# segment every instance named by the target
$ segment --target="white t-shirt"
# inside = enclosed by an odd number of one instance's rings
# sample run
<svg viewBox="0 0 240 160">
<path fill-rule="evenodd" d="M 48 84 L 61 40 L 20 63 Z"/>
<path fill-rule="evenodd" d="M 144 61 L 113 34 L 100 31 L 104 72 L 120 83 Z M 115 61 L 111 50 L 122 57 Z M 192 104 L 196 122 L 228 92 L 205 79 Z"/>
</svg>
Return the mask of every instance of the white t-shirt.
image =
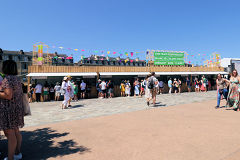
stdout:
<svg viewBox="0 0 240 160">
<path fill-rule="evenodd" d="M 58 92 L 61 90 L 61 86 L 60 85 L 56 85 L 54 88 L 55 91 Z"/>
<path fill-rule="evenodd" d="M 99 85 L 101 85 L 101 90 L 105 90 L 106 88 L 106 84 L 107 83 L 103 82 Z"/>
<path fill-rule="evenodd" d="M 69 81 L 68 80 L 67 86 L 70 86 L 71 88 L 71 93 L 73 93 L 73 84 Z"/>
<path fill-rule="evenodd" d="M 37 84 L 35 88 L 36 90 L 35 94 L 36 93 L 42 93 L 42 85 L 41 84 Z"/>
<path fill-rule="evenodd" d="M 80 85 L 81 90 L 85 90 L 86 88 L 86 83 L 82 82 Z"/>
</svg>

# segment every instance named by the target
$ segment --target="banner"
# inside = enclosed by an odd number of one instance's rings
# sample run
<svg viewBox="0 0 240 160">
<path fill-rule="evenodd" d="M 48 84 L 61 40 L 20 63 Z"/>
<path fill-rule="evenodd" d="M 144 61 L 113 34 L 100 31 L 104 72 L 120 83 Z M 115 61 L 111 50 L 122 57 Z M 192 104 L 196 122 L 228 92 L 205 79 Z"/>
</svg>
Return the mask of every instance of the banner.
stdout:
<svg viewBox="0 0 240 160">
<path fill-rule="evenodd" d="M 179 52 L 181 53 L 173 52 L 154 52 L 154 65 L 182 65 L 186 64 L 184 62 L 184 53 L 182 52 L 183 53 Z"/>
</svg>

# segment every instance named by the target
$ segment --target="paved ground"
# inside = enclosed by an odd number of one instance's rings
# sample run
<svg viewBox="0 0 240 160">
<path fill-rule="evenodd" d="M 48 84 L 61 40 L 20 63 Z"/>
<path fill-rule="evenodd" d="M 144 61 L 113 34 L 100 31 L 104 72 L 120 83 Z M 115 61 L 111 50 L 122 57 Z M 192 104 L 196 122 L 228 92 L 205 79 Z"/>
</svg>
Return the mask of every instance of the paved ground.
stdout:
<svg viewBox="0 0 240 160">
<path fill-rule="evenodd" d="M 60 106 L 61 102 L 50 102 L 32 103 L 31 106 L 32 116 L 26 117 L 25 120 L 25 127 L 32 126 L 47 124 L 51 123 L 64 121 L 81 119 L 100 116 L 110 115 L 118 113 L 130 112 L 134 111 L 143 110 L 148 108 L 145 101 L 145 98 L 125 97 L 119 97 L 111 99 L 87 99 L 72 103 L 73 107 L 69 109 L 62 110 Z M 169 94 L 157 95 L 157 101 L 158 103 L 156 107 L 164 107 L 176 105 L 181 104 L 186 104 L 196 102 L 200 102 L 208 100 L 216 99 L 216 91 L 213 91 L 205 93 L 199 93 L 191 92 L 193 93 Z"/>
<path fill-rule="evenodd" d="M 23 128 L 23 148 L 24 160 L 43 160 L 47 159 L 68 160 L 161 160 L 239 160 L 240 152 L 240 129 L 239 125 L 240 117 L 240 113 L 227 108 L 215 109 L 216 100 L 197 102 L 188 104 L 184 104 L 173 106 L 153 108 L 151 109 L 106 116 L 102 116 L 64 122 L 47 124 L 39 126 L 27 127 Z M 7 143 L 6 140 L 2 140 L 0 144 L 0 149 L 5 155 Z"/>
</svg>

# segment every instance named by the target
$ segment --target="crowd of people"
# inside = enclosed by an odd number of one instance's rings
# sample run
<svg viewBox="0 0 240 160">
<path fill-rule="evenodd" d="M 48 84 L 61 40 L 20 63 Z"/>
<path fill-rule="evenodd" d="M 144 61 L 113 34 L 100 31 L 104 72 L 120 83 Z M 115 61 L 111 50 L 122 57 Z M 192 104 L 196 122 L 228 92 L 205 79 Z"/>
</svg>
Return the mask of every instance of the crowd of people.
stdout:
<svg viewBox="0 0 240 160">
<path fill-rule="evenodd" d="M 146 92 L 146 84 L 148 76 L 143 79 L 136 78 L 131 84 L 130 80 L 122 80 L 119 86 L 115 85 L 111 79 L 107 80 L 103 80 L 99 79 L 96 84 L 96 89 L 98 98 L 113 98 L 115 94 L 114 93 L 118 88 L 120 92 L 120 96 L 124 97 L 128 97 L 132 96 L 137 97 L 142 97 Z M 187 86 L 188 92 L 191 92 L 194 85 L 195 92 L 207 92 L 207 90 L 210 90 L 211 86 L 210 80 L 209 80 L 203 75 L 200 81 L 197 77 L 192 82 L 188 77 L 183 81 L 179 78 L 173 78 L 175 79 L 169 78 L 170 79 L 166 82 L 156 79 L 155 86 L 156 94 L 163 94 L 165 89 L 168 87 L 168 93 L 181 93 L 183 89 L 183 82 Z M 61 96 L 64 97 L 64 93 L 63 85 L 66 80 L 65 76 L 62 83 L 57 82 L 55 85 L 51 84 L 49 85 L 46 81 L 44 85 L 38 83 L 34 86 L 30 84 L 28 92 L 29 99 L 29 103 L 33 102 L 33 95 L 35 92 L 37 102 L 41 102 L 41 94 L 44 101 L 54 101 L 52 100 L 58 101 L 62 99 Z M 77 101 L 91 96 L 90 93 L 91 87 L 84 82 L 82 79 L 80 83 L 72 80 L 71 76 L 67 76 L 69 85 L 71 86 L 72 92 L 72 100 Z M 166 88 L 165 83 L 168 83 Z"/>
</svg>

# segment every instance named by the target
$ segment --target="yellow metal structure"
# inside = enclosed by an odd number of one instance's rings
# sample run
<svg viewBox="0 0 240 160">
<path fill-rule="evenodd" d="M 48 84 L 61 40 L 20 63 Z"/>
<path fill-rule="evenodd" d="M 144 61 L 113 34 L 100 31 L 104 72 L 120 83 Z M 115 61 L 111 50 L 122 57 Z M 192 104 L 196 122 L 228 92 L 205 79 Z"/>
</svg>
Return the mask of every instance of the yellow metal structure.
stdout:
<svg viewBox="0 0 240 160">
<path fill-rule="evenodd" d="M 52 63 L 52 59 L 49 53 L 49 46 L 43 43 L 43 42 L 39 42 L 33 45 L 33 53 L 32 64 L 35 65 L 51 65 Z"/>
</svg>

